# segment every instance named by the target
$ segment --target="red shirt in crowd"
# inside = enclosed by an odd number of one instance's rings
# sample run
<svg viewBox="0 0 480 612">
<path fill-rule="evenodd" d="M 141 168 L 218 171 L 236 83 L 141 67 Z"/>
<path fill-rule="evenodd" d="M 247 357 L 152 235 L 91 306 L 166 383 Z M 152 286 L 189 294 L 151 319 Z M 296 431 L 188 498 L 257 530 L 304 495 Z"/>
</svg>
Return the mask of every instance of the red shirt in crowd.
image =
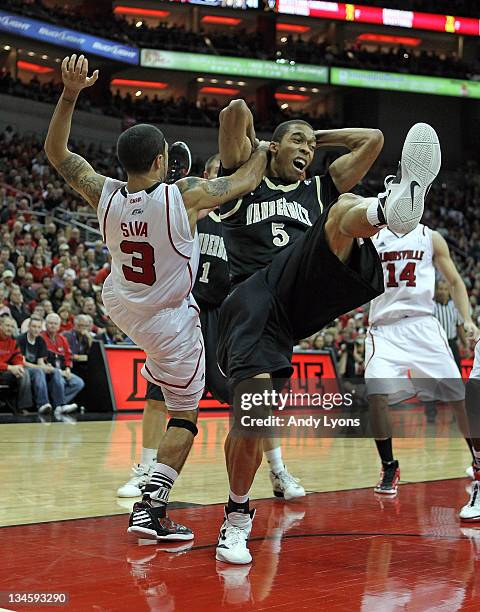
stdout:
<svg viewBox="0 0 480 612">
<path fill-rule="evenodd" d="M 46 343 L 49 354 L 48 362 L 57 367 L 65 367 L 70 368 L 72 365 L 72 354 L 67 339 L 63 336 L 57 333 L 54 339 L 51 338 L 45 330 L 41 334 Z M 57 365 L 56 361 L 59 361 L 61 365 Z"/>
<path fill-rule="evenodd" d="M 73 316 L 70 316 L 68 320 L 65 322 L 62 321 L 59 331 L 61 334 L 66 331 L 70 331 L 74 326 L 74 321 Z"/>
<path fill-rule="evenodd" d="M 14 338 L 8 337 L 0 332 L 0 371 L 5 371 L 8 369 L 8 365 L 24 365 L 24 358 Z"/>
<path fill-rule="evenodd" d="M 109 268 L 102 267 L 97 273 L 95 277 L 95 285 L 99 285 L 103 284 L 110 273 L 110 268 L 108 267 Z"/>
<path fill-rule="evenodd" d="M 44 277 L 49 276 L 53 276 L 52 271 L 49 267 L 45 267 L 39 268 L 35 266 L 32 266 L 27 270 L 32 273 L 34 282 L 37 283 L 41 283 Z"/>
</svg>

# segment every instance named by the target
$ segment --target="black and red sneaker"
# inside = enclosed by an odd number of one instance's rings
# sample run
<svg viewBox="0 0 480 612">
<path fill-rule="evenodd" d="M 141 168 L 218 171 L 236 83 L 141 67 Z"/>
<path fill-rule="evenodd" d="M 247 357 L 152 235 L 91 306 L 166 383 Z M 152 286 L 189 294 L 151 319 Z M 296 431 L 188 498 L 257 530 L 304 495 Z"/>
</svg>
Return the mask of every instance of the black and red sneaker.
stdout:
<svg viewBox="0 0 480 612">
<path fill-rule="evenodd" d="M 396 495 L 398 492 L 398 484 L 400 480 L 400 475 L 399 462 L 395 460 L 388 462 L 382 462 L 382 468 L 380 480 L 374 489 L 375 493 L 387 495 Z"/>
<path fill-rule="evenodd" d="M 153 507 L 149 499 L 145 498 L 141 501 L 135 503 L 129 519 L 129 526 L 127 532 L 135 535 L 139 538 L 161 541 L 181 541 L 192 540 L 194 536 L 193 532 L 186 526 L 176 523 L 167 516 L 165 506 Z"/>
<path fill-rule="evenodd" d="M 170 184 L 188 176 L 190 172 L 192 161 L 190 149 L 187 144 L 181 141 L 177 141 L 170 146 L 168 154 L 169 160 L 166 182 Z"/>
</svg>

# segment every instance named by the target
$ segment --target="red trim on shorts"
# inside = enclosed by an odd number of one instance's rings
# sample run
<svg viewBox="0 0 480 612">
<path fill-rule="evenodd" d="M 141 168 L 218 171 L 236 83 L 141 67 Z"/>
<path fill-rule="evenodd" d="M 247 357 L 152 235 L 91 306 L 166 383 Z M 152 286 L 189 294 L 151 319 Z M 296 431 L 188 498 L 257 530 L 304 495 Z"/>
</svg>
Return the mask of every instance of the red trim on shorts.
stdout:
<svg viewBox="0 0 480 612">
<path fill-rule="evenodd" d="M 188 308 L 192 308 L 196 310 L 198 313 L 199 315 L 200 313 L 200 309 L 195 305 L 191 304 L 188 307 Z"/>
<path fill-rule="evenodd" d="M 106 232 L 106 224 L 107 218 L 113 198 L 120 189 L 121 188 L 117 188 L 112 194 L 106 208 L 103 221 L 103 235 L 104 243 L 108 242 L 107 241 Z"/>
<path fill-rule="evenodd" d="M 175 252 L 182 257 L 190 261 L 190 257 L 183 254 L 177 249 L 173 241 L 171 233 L 170 221 L 169 202 L 169 196 L 168 185 L 166 185 L 165 188 L 166 215 L 167 221 L 167 226 L 169 239 L 172 246 Z M 190 274 L 192 277 L 191 269 Z"/>
<path fill-rule="evenodd" d="M 370 335 L 372 341 L 373 351 L 368 361 L 365 365 L 364 369 L 364 373 L 365 373 L 368 366 L 374 356 L 375 352 L 375 344 L 374 337 L 370 329 L 369 329 L 367 333 Z"/>
<path fill-rule="evenodd" d="M 194 372 L 191 378 L 186 385 L 177 385 L 171 384 L 156 378 L 150 371 L 145 363 L 144 365 L 145 369 L 151 378 L 160 384 L 170 387 L 183 389 L 187 389 L 190 385 L 195 377 L 199 368 L 201 358 L 203 354 L 204 348 L 202 342 L 202 349 L 198 359 L 196 367 Z"/>
</svg>

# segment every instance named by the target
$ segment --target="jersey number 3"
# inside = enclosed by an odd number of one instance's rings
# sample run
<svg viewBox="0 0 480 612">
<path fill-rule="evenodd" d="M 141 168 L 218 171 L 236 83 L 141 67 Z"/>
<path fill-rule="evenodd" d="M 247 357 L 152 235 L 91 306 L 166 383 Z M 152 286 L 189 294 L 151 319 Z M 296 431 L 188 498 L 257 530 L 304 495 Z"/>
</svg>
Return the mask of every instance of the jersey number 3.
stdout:
<svg viewBox="0 0 480 612">
<path fill-rule="evenodd" d="M 154 251 L 152 245 L 146 242 L 137 242 L 125 240 L 120 243 L 120 249 L 122 253 L 132 255 L 131 263 L 133 267 L 123 265 L 122 270 L 126 280 L 135 283 L 143 284 L 151 286 L 155 283 L 156 279 Z"/>
<path fill-rule="evenodd" d="M 410 262 L 405 265 L 398 278 L 398 281 L 406 282 L 406 287 L 416 287 L 416 278 L 415 274 L 416 270 L 416 263 Z M 396 278 L 396 267 L 394 263 L 388 263 L 386 267 L 388 272 L 388 278 L 386 286 L 390 288 L 391 287 L 398 287 L 399 285 Z"/>
</svg>

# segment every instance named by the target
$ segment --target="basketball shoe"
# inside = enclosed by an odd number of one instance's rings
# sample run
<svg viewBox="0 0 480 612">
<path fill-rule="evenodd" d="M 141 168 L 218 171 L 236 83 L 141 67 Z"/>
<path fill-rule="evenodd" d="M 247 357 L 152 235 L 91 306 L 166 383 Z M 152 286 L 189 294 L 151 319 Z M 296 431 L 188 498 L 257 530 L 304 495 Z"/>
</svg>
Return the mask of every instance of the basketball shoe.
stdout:
<svg viewBox="0 0 480 612">
<path fill-rule="evenodd" d="M 234 564 L 247 564 L 252 561 L 252 557 L 247 547 L 247 543 L 252 527 L 253 519 L 255 515 L 255 509 L 247 513 L 235 512 L 228 513 L 225 507 L 224 518 L 224 522 L 221 527 L 216 550 L 216 560 Z"/>
<path fill-rule="evenodd" d="M 145 486 L 149 480 L 155 468 L 155 462 L 153 462 L 149 465 L 139 464 L 132 466 L 131 477 L 127 483 L 118 488 L 117 493 L 118 497 L 126 498 L 137 497 L 142 495 Z"/>
<path fill-rule="evenodd" d="M 169 164 L 166 182 L 170 184 L 188 176 L 191 168 L 191 163 L 192 163 L 190 150 L 187 144 L 181 141 L 177 141 L 170 146 L 169 151 Z"/>
<path fill-rule="evenodd" d="M 474 474 L 474 480 L 472 484 L 471 492 L 469 501 L 461 510 L 459 514 L 460 519 L 464 521 L 480 521 L 480 469 L 473 468 Z"/>
<path fill-rule="evenodd" d="M 127 532 L 143 539 L 151 539 L 159 541 L 183 541 L 192 540 L 194 536 L 193 532 L 186 526 L 176 523 L 167 516 L 166 511 L 166 506 L 153 507 L 149 498 L 145 498 L 141 501 L 135 503 L 129 521 L 129 526 Z"/>
<path fill-rule="evenodd" d="M 283 470 L 277 474 L 276 474 L 270 470 L 270 478 L 273 488 L 273 492 L 276 497 L 283 497 L 286 501 L 305 496 L 305 490 L 299 483 L 299 479 L 291 475 L 285 465 Z"/>
<path fill-rule="evenodd" d="M 468 467 L 466 468 L 465 472 L 468 477 L 473 480 L 475 480 L 474 466 L 473 463 Z"/>
<path fill-rule="evenodd" d="M 397 495 L 398 491 L 398 484 L 400 480 L 400 470 L 398 461 L 396 460 L 389 462 L 382 462 L 381 478 L 374 490 L 374 493 L 388 495 Z"/>
<path fill-rule="evenodd" d="M 417 123 L 409 130 L 404 144 L 397 174 L 395 177 L 390 176 L 385 179 L 385 192 L 378 195 L 379 204 L 378 209 L 379 226 L 386 225 L 393 231 L 400 234 L 404 234 L 413 230 L 419 223 L 423 214 L 425 198 L 433 181 L 436 177 L 441 167 L 441 150 L 437 134 L 431 126 L 425 123 Z"/>
</svg>

